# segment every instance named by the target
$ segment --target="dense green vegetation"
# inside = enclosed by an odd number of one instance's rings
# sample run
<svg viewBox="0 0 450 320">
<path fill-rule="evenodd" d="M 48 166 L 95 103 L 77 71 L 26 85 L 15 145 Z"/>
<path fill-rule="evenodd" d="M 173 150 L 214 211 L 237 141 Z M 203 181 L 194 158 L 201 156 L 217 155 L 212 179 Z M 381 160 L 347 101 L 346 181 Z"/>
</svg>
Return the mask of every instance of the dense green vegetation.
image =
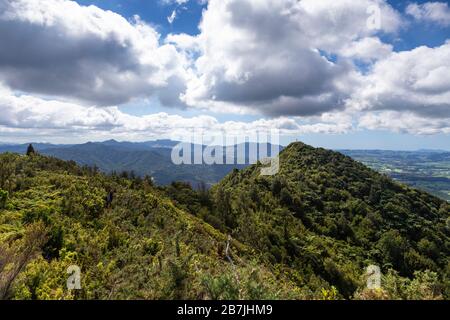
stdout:
<svg viewBox="0 0 450 320">
<path fill-rule="evenodd" d="M 102 142 L 88 143 L 77 145 L 66 145 L 34 144 L 34 149 L 41 154 L 69 161 L 74 161 L 81 166 L 89 166 L 96 167 L 101 171 L 108 174 L 112 172 L 121 172 L 126 171 L 142 177 L 146 175 L 152 176 L 156 184 L 161 185 L 167 185 L 174 181 L 183 181 L 188 182 L 194 186 L 203 182 L 211 186 L 219 181 L 235 168 L 244 168 L 246 165 L 177 165 L 173 164 L 171 159 L 172 147 L 178 144 L 179 142 L 167 140 L 137 143 L 125 142 L 119 142 L 111 140 Z M 5 152 L 14 152 L 26 154 L 29 144 L 24 145 L 0 145 L 0 153 Z"/>
<path fill-rule="evenodd" d="M 72 162 L 66 162 L 37 155 L 23 156 L 12 154 L 2 154 L 0 161 L 0 298 L 27 299 L 227 299 L 296 298 L 303 297 L 293 283 L 280 274 L 275 274 L 270 265 L 265 265 L 253 249 L 234 240 L 229 241 L 230 249 L 225 251 L 228 241 L 226 236 L 198 218 L 177 208 L 159 191 L 154 188 L 149 179 L 128 179 L 117 176 L 105 176 L 92 169 L 78 167 Z M 67 268 L 72 265 L 78 265 L 81 269 L 81 291 L 69 291 L 66 286 Z M 114 194 L 112 204 L 107 204 L 106 197 L 110 191 Z"/>
<path fill-rule="evenodd" d="M 259 175 L 261 163 L 241 171 L 235 170 L 209 191 L 204 185 L 195 191 L 187 183 L 174 183 L 166 187 L 155 187 L 150 178 L 140 178 L 130 174 L 104 175 L 94 169 L 35 154 L 24 156 L 13 154 L 0 154 L 0 298 L 21 299 L 336 299 L 346 298 L 367 299 L 448 299 L 450 295 L 449 234 L 449 205 L 440 199 L 397 183 L 340 154 L 295 143 L 281 153 L 281 172 L 273 177 Z M 383 271 L 382 290 L 367 290 L 365 268 L 371 264 L 379 265 Z M 81 290 L 67 290 L 67 267 L 77 264 L 81 269 Z"/>
<path fill-rule="evenodd" d="M 192 201 L 192 192 L 187 192 L 178 186 L 178 193 L 172 191 L 176 184 L 167 189 L 177 203 L 181 201 L 187 208 L 199 213 L 206 221 L 262 253 L 267 262 L 280 269 L 298 285 L 313 288 L 335 286 L 339 297 L 374 297 L 358 288 L 365 268 L 372 264 L 379 265 L 385 275 L 383 290 L 378 297 L 398 298 L 419 297 L 421 292 L 407 294 L 391 289 L 403 287 L 399 283 L 409 283 L 413 286 L 425 279 L 433 283 L 427 297 L 437 297 L 440 291 L 447 299 L 450 293 L 449 236 L 450 206 L 445 202 L 424 192 L 413 189 L 392 180 L 339 153 L 310 147 L 301 143 L 294 143 L 284 150 L 280 157 L 281 169 L 278 175 L 266 177 L 260 175 L 261 164 L 257 164 L 240 172 L 236 170 L 211 190 L 211 204 L 207 211 L 195 208 L 201 203 L 200 198 Z"/>
</svg>

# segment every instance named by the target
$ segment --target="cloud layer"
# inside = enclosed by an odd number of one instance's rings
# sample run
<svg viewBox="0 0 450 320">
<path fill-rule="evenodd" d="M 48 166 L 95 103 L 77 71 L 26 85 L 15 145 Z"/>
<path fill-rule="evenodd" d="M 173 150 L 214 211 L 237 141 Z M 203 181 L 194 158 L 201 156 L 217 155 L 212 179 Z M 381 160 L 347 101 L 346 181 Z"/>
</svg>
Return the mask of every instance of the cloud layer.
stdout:
<svg viewBox="0 0 450 320">
<path fill-rule="evenodd" d="M 12 136 L 22 131 L 45 135 L 58 131 L 65 134 L 110 135 L 145 139 L 198 127 L 250 131 L 260 128 L 277 127 L 293 134 L 313 132 L 340 133 L 360 128 L 389 130 L 421 134 L 449 133 L 450 113 L 450 40 L 437 47 L 422 46 L 409 51 L 395 52 L 393 44 L 382 41 L 386 35 L 396 37 L 407 25 L 404 18 L 408 15 L 419 21 L 427 21 L 448 27 L 449 11 L 448 4 L 435 2 L 408 5 L 404 13 L 396 11 L 384 0 L 301 0 L 210 0 L 200 23 L 198 35 L 172 34 L 163 39 L 156 29 L 138 17 L 128 20 L 118 14 L 91 6 L 82 6 L 70 0 L 0 0 L 0 134 Z M 247 123 L 240 121 L 220 123 L 214 116 L 202 116 L 189 118 L 161 113 L 144 116 L 132 116 L 120 111 L 117 106 L 135 100 L 149 99 L 158 101 L 164 106 L 205 110 L 211 113 L 253 114 L 267 119 Z M 186 0 L 163 0 L 167 4 L 185 5 Z"/>
<path fill-rule="evenodd" d="M 353 95 L 351 103 L 359 110 L 384 110 L 407 111 L 426 118 L 450 118 L 450 40 L 443 45 L 435 48 L 421 47 L 406 52 L 393 53 L 385 59 L 379 61 L 374 65 L 373 70 L 368 76 L 364 78 L 364 83 L 359 91 Z"/>
<path fill-rule="evenodd" d="M 418 20 L 427 22 L 436 23 L 442 26 L 450 26 L 450 8 L 447 3 L 443 2 L 427 2 L 422 4 L 412 3 L 407 6 L 406 12 L 413 17 Z"/>
<path fill-rule="evenodd" d="M 76 2 L 63 0 L 0 0 L 0 80 L 13 89 L 28 92 L 77 100 L 101 106 L 124 103 L 136 98 L 162 94 L 164 103 L 170 105 L 179 104 L 178 94 L 184 89 L 184 75 L 183 58 L 172 45 L 159 45 L 159 35 L 152 27 L 142 22 L 137 16 L 131 23 L 116 13 L 102 10 L 94 6 L 80 6 Z M 163 91 L 171 89 L 170 97 Z"/>
<path fill-rule="evenodd" d="M 176 115 L 170 115 L 166 113 L 159 113 L 143 116 L 135 116 L 124 113 L 116 107 L 98 108 L 54 100 L 47 100 L 27 95 L 16 95 L 4 88 L 0 88 L 0 134 L 6 137 L 15 137 L 19 133 L 25 133 L 29 136 L 46 140 L 58 135 L 62 137 L 65 142 L 74 139 L 98 139 L 102 137 L 107 139 L 114 138 L 129 140 L 147 140 L 161 137 L 182 139 L 187 138 L 196 130 L 205 130 L 212 135 L 224 132 L 235 135 L 250 135 L 256 132 L 269 132 L 273 129 L 277 129 L 283 134 L 297 135 L 307 133 L 343 133 L 351 130 L 351 124 L 348 119 L 338 124 L 323 116 L 320 122 L 299 124 L 298 119 L 291 119 L 284 117 L 266 120 L 262 119 L 250 122 L 232 121 L 221 123 L 214 117 L 205 115 L 187 118 Z"/>
<path fill-rule="evenodd" d="M 352 90 L 356 69 L 346 60 L 331 61 L 327 57 L 327 53 L 334 54 L 344 53 L 346 57 L 356 57 L 372 59 L 389 53 L 391 47 L 371 38 L 366 38 L 380 31 L 393 32 L 400 26 L 399 18 L 393 10 L 381 1 L 334 1 L 288 0 L 284 1 L 234 0 L 221 1 L 211 0 L 200 25 L 201 33 L 188 41 L 187 37 L 173 36 L 168 39 L 179 45 L 191 44 L 191 50 L 197 50 L 200 56 L 194 63 L 194 78 L 188 82 L 188 87 L 183 99 L 189 106 L 203 106 L 210 109 L 232 110 L 237 107 L 272 116 L 289 115 L 308 116 L 343 108 L 345 99 Z M 375 5 L 380 11 L 380 17 L 384 17 L 377 29 L 372 29 L 368 23 L 370 16 L 366 10 Z M 349 50 L 346 45 L 353 40 L 355 48 Z"/>
</svg>

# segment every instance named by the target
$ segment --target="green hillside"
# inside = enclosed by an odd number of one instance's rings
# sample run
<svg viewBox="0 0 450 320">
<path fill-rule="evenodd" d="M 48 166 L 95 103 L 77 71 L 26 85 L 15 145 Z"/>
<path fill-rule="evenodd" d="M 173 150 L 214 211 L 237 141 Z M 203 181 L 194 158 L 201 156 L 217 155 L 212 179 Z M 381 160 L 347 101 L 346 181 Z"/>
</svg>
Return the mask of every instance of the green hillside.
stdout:
<svg viewBox="0 0 450 320">
<path fill-rule="evenodd" d="M 166 187 L 155 187 L 149 179 L 107 176 L 88 168 L 80 168 L 76 164 L 38 155 L 22 156 L 11 154 L 0 154 L 0 298 L 21 299 L 355 299 L 448 299 L 450 295 L 449 270 L 449 205 L 440 199 L 397 183 L 340 154 L 296 143 L 291 145 L 280 154 L 281 172 L 274 176 L 260 176 L 260 163 L 241 171 L 235 170 L 211 190 L 201 188 L 197 192 L 185 183 L 175 183 Z M 371 264 L 379 265 L 384 273 L 381 290 L 366 290 L 366 267 Z M 70 291 L 66 288 L 67 268 L 77 264 L 81 269 L 81 290 Z M 112 202 L 107 201 L 107 195 L 113 195 Z"/>
<path fill-rule="evenodd" d="M 0 159 L 0 298 L 25 299 L 220 299 L 301 298 L 301 293 L 294 284 L 282 275 L 275 275 L 270 265 L 266 266 L 252 248 L 233 240 L 227 253 L 226 247 L 228 240 L 226 236 L 199 219 L 177 208 L 147 181 L 138 179 L 130 180 L 117 177 L 108 177 L 90 170 L 77 167 L 74 163 L 36 155 L 30 157 L 4 153 Z M 81 291 L 70 291 L 66 289 L 67 269 L 71 265 L 78 265 L 81 269 Z M 109 207 L 104 197 L 111 191 L 115 194 Z"/>
<path fill-rule="evenodd" d="M 147 145 L 129 147 L 127 143 L 120 143 L 110 144 L 106 143 L 90 143 L 59 148 L 55 147 L 42 150 L 42 154 L 65 160 L 72 160 L 80 165 L 95 166 L 105 173 L 126 171 L 131 172 L 142 177 L 146 175 L 152 176 L 156 184 L 161 185 L 169 184 L 173 181 L 186 181 L 196 185 L 203 181 L 209 185 L 214 184 L 228 174 L 235 166 L 231 165 L 176 165 L 172 163 L 171 156 L 171 148 L 148 148 Z"/>
<path fill-rule="evenodd" d="M 449 298 L 450 206 L 438 198 L 398 183 L 339 153 L 310 147 L 301 143 L 295 143 L 286 148 L 280 155 L 280 173 L 274 176 L 260 176 L 261 165 L 254 165 L 240 172 L 236 170 L 214 187 L 212 198 L 216 200 L 209 213 L 220 220 L 220 225 L 237 239 L 262 253 L 270 263 L 280 268 L 300 285 L 305 285 L 311 288 L 331 285 L 337 288 L 340 296 L 348 298 L 355 297 L 364 298 L 374 294 L 360 289 L 362 276 L 367 266 L 373 264 L 380 266 L 384 276 L 384 290 L 375 297 L 404 298 L 420 297 L 420 290 L 408 288 L 401 289 L 405 284 L 414 285 L 411 281 L 432 280 L 434 284 L 429 296 L 441 291 Z"/>
</svg>

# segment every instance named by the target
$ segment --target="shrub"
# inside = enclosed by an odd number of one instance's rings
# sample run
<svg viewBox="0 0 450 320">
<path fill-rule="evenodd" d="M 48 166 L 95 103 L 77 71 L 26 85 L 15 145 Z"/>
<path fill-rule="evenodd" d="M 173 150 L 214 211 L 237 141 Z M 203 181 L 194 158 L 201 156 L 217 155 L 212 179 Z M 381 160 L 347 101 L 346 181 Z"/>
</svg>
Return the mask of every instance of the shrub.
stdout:
<svg viewBox="0 0 450 320">
<path fill-rule="evenodd" d="M 6 205 L 9 193 L 7 191 L 0 189 L 0 209 L 2 209 L 6 207 Z"/>
</svg>

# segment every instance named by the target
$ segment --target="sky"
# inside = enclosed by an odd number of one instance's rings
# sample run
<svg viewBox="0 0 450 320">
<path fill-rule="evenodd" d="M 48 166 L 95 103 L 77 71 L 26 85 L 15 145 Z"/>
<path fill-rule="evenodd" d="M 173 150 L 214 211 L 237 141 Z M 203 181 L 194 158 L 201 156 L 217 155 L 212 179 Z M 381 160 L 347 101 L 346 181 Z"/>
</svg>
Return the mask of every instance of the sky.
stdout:
<svg viewBox="0 0 450 320">
<path fill-rule="evenodd" d="M 283 144 L 298 140 L 317 146 L 335 149 L 389 149 L 393 150 L 450 149 L 450 1 L 324 0 L 77 0 L 0 0 L 0 143 L 27 142 L 79 143 L 112 139 L 132 141 L 144 141 L 164 138 L 185 139 L 197 131 L 242 135 L 278 129 Z"/>
</svg>

